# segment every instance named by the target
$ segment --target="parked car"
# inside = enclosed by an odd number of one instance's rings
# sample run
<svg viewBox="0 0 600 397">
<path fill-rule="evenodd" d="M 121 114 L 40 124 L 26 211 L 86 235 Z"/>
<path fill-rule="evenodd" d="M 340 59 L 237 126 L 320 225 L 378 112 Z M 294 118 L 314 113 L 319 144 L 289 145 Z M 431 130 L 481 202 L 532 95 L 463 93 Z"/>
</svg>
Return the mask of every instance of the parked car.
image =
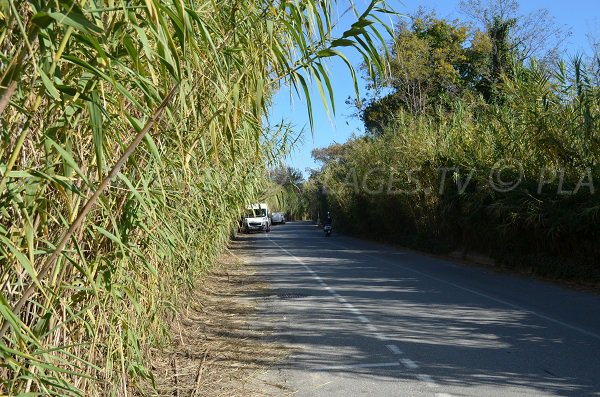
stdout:
<svg viewBox="0 0 600 397">
<path fill-rule="evenodd" d="M 286 222 L 284 213 L 280 212 L 273 212 L 272 215 L 271 220 L 272 218 L 272 224 L 285 224 Z"/>
<path fill-rule="evenodd" d="M 267 203 L 262 203 L 258 204 L 254 204 L 247 207 L 243 222 L 243 227 L 245 232 L 248 233 L 252 231 L 263 231 L 267 233 L 271 231 L 271 221 Z"/>
</svg>

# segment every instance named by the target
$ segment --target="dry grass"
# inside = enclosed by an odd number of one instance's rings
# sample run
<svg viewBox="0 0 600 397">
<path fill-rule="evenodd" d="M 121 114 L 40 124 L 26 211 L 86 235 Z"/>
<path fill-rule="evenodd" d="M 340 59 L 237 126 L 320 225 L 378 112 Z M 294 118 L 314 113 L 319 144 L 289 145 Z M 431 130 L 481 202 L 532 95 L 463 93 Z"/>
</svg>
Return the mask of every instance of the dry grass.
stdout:
<svg viewBox="0 0 600 397">
<path fill-rule="evenodd" d="M 228 396 L 252 396 L 265 395 L 259 382 L 255 382 L 256 376 L 285 356 L 287 350 L 283 345 L 268 341 L 269 329 L 256 321 L 257 309 L 253 301 L 245 298 L 252 296 L 268 295 L 268 288 L 253 271 L 250 267 L 244 265 L 243 261 L 230 252 L 221 256 L 216 267 L 198 285 L 171 325 L 173 343 L 164 349 L 152 351 L 150 361 L 159 396 L 200 396 L 207 397 Z"/>
</svg>

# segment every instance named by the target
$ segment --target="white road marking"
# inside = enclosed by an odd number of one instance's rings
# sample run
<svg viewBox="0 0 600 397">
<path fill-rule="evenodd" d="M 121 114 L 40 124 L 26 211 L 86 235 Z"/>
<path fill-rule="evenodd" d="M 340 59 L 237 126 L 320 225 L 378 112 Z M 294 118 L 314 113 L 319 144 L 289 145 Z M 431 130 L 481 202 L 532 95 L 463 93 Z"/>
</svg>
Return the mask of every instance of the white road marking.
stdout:
<svg viewBox="0 0 600 397">
<path fill-rule="evenodd" d="M 600 335 L 590 331 L 581 328 L 550 317 L 536 312 L 519 305 L 511 303 L 501 299 L 493 297 L 487 294 L 476 291 L 466 287 L 432 276 L 426 274 L 412 269 L 404 268 L 407 270 L 412 271 L 423 276 L 446 284 L 462 290 L 496 302 L 512 308 L 556 324 L 596 339 L 600 340 Z M 390 261 L 386 261 L 389 263 L 394 263 Z"/>
<path fill-rule="evenodd" d="M 267 239 L 299 263 L 324 287 L 339 301 L 343 303 L 350 311 L 357 315 L 359 321 L 365 323 L 367 328 L 371 331 L 378 340 L 387 341 L 389 338 L 378 332 L 377 328 L 362 314 L 360 310 L 355 307 L 322 280 L 320 276 L 300 259 L 295 256 L 276 242 L 267 237 Z M 420 367 L 410 359 L 406 358 L 396 362 L 384 363 L 356 364 L 352 365 L 326 366 L 310 369 L 316 371 L 341 370 L 347 369 L 366 368 L 393 367 L 402 365 L 411 370 L 417 369 Z M 428 387 L 433 388 L 438 386 L 435 382 L 432 377 L 426 374 L 417 374 L 416 377 L 419 381 L 424 382 Z M 400 355 L 404 353 L 395 345 L 385 345 L 393 354 Z M 437 393 L 435 397 L 451 397 L 453 396 L 443 393 Z M 414 271 L 427 277 L 427 275 L 417 271 Z"/>
<path fill-rule="evenodd" d="M 362 312 L 356 308 L 351 304 L 350 303 L 346 303 L 345 306 L 351 311 L 355 314 L 359 316 L 362 315 Z"/>
<path fill-rule="evenodd" d="M 524 307 L 489 295 L 460 285 L 428 274 L 402 265 L 394 261 L 389 260 L 382 257 L 377 257 L 370 254 L 365 254 L 365 255 L 403 269 L 422 276 L 445 284 L 487 299 L 537 317 L 588 336 L 600 340 L 600 334 L 598 334 L 553 318 Z M 341 248 L 345 248 L 345 247 L 331 243 L 330 244 Z"/>
<path fill-rule="evenodd" d="M 340 370 L 346 369 L 367 368 L 391 367 L 400 366 L 399 362 L 390 362 L 386 363 L 377 363 L 355 364 L 346 365 L 332 366 L 324 366 L 315 368 L 311 368 L 310 370 L 317 371 Z"/>
<path fill-rule="evenodd" d="M 385 262 L 402 269 L 424 277 L 453 287 L 458 289 L 492 301 L 539 318 L 595 339 L 600 341 L 600 334 L 599 334 L 537 312 L 520 305 L 512 303 L 502 299 L 472 289 L 428 274 L 402 265 L 394 261 L 366 253 L 362 251 L 367 256 Z M 431 387 L 437 386 L 433 380 L 429 375 L 423 375 L 421 374 L 416 377 Z M 327 241 L 327 243 L 341 250 L 350 250 L 347 247 Z M 401 360 L 404 365 L 410 368 L 411 363 L 417 367 L 415 363 L 408 359 Z M 436 393 L 436 397 L 453 397 L 451 394 L 443 393 Z M 382 335 L 380 334 L 375 336 L 382 341 Z M 396 254 L 404 255 L 404 252 L 392 252 Z M 384 252 L 386 255 L 390 252 Z"/>
<path fill-rule="evenodd" d="M 386 347 L 394 354 L 398 355 L 402 355 L 403 353 L 396 345 L 392 345 L 386 345 Z"/>
<path fill-rule="evenodd" d="M 400 360 L 400 361 L 403 365 L 409 369 L 416 369 L 420 367 L 416 364 L 416 363 L 411 360 L 407 358 L 403 359 Z"/>
<path fill-rule="evenodd" d="M 419 374 L 415 377 L 427 385 L 427 387 L 434 388 L 439 386 L 433 381 L 432 377 L 426 374 Z"/>
</svg>

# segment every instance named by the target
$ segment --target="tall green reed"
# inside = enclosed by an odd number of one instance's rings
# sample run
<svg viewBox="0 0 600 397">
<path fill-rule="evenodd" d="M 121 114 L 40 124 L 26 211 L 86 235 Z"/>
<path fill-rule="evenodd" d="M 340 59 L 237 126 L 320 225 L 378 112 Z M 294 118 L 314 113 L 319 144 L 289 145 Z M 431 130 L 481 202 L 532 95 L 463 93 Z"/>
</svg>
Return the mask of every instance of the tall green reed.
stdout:
<svg viewBox="0 0 600 397">
<path fill-rule="evenodd" d="M 326 64 L 327 57 L 345 57 L 340 49 L 348 46 L 360 51 L 373 73 L 384 71 L 384 62 L 374 49 L 381 38 L 375 29 L 380 17 L 388 12 L 384 2 L 374 0 L 363 14 L 356 13 L 357 22 L 339 38 L 334 37 L 334 1 L 248 1 L 150 0 L 143 1 L 94 0 L 14 1 L 0 3 L 0 34 L 1 62 L 0 111 L 2 116 L 0 160 L 0 394 L 57 395 L 129 395 L 139 384 L 153 381 L 153 375 L 145 360 L 147 350 L 169 339 L 164 322 L 175 316 L 180 294 L 189 289 L 226 245 L 240 209 L 265 189 L 264 169 L 287 152 L 287 131 L 263 129 L 263 119 L 273 91 L 287 83 L 307 99 L 311 84 L 318 86 L 326 107 L 334 107 Z"/>
<path fill-rule="evenodd" d="M 492 256 L 501 263 L 559 278 L 577 277 L 581 280 L 597 282 L 600 278 L 597 243 L 600 196 L 600 142 L 597 135 L 600 124 L 600 92 L 591 69 L 580 57 L 561 63 L 551 70 L 535 64 L 516 67 L 510 78 L 505 78 L 499 88 L 500 101 L 490 104 L 474 99 L 457 100 L 451 108 L 417 116 L 400 108 L 381 136 L 354 138 L 337 149 L 338 155 L 324 164 L 323 168 L 308 185 L 311 189 L 313 210 L 318 207 L 316 195 L 334 211 L 339 227 L 355 233 L 380 238 L 384 236 L 396 242 L 434 251 L 475 250 Z M 518 182 L 506 191 L 497 188 L 502 180 Z M 315 189 L 319 184 L 326 189 Z"/>
</svg>

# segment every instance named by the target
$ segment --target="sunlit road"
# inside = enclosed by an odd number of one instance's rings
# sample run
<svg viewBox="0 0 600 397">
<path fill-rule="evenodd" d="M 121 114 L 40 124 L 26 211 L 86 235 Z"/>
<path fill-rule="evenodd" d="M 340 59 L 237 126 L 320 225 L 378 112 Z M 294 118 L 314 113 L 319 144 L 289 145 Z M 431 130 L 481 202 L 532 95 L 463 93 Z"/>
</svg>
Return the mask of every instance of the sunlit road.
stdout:
<svg viewBox="0 0 600 397">
<path fill-rule="evenodd" d="M 437 397 L 462 396 L 600 396 L 600 296 L 577 292 L 533 280 L 506 275 L 337 235 L 327 239 L 321 230 L 308 223 L 289 223 L 273 228 L 272 233 L 243 236 L 241 253 L 271 285 L 271 295 L 257 298 L 263 319 L 276 325 L 275 338 L 293 348 L 291 356 L 264 376 L 268 383 L 284 382 L 286 387 L 269 391 L 271 395 L 315 396 L 433 396 Z"/>
</svg>

